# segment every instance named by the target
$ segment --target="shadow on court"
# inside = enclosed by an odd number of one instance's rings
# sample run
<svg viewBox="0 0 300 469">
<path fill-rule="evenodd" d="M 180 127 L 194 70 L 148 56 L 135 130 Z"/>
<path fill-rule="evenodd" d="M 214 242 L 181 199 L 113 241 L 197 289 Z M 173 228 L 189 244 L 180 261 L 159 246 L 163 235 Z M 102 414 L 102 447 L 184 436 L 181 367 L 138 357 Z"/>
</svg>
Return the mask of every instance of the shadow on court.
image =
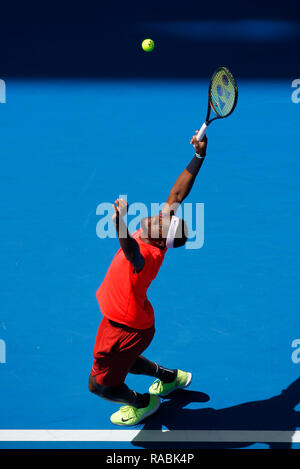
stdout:
<svg viewBox="0 0 300 469">
<path fill-rule="evenodd" d="M 245 431 L 284 431 L 284 442 L 273 442 L 263 441 L 272 449 L 291 449 L 293 432 L 300 426 L 300 412 L 293 410 L 300 401 L 300 377 L 280 394 L 265 400 L 249 402 L 230 407 L 217 410 L 212 408 L 192 409 L 183 408 L 193 402 L 205 402 L 209 400 L 209 396 L 199 392 L 184 390 L 175 391 L 162 403 L 158 412 L 148 419 L 140 433 L 132 441 L 132 445 L 150 449 L 155 448 L 167 449 L 180 448 L 199 449 L 203 448 L 212 449 L 241 448 L 251 446 L 255 442 L 226 442 L 222 441 L 206 442 L 175 442 L 167 441 L 170 437 L 170 432 L 162 432 L 163 427 L 169 430 L 184 430 Z M 156 430 L 155 442 L 143 441 L 143 430 Z M 258 442 L 262 443 L 261 438 Z"/>
</svg>

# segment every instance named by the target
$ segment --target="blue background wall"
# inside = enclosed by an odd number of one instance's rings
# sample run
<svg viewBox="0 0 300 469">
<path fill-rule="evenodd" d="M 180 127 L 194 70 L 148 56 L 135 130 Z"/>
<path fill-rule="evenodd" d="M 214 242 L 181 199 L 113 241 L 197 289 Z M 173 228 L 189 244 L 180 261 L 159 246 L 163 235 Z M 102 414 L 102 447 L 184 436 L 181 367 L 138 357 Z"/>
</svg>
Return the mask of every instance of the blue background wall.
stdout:
<svg viewBox="0 0 300 469">
<path fill-rule="evenodd" d="M 1 76 L 100 77 L 205 77 L 215 68 L 215 64 L 229 64 L 242 77 L 293 77 L 298 69 L 300 22 L 299 8 L 295 2 L 289 2 L 288 6 L 281 2 L 254 1 L 250 2 L 233 2 L 215 1 L 211 3 L 197 1 L 131 2 L 47 2 L 12 2 L 1 5 L 0 26 L 0 41 L 1 45 L 0 68 Z M 158 50 L 148 58 L 136 45 L 146 37 L 154 37 Z"/>
</svg>

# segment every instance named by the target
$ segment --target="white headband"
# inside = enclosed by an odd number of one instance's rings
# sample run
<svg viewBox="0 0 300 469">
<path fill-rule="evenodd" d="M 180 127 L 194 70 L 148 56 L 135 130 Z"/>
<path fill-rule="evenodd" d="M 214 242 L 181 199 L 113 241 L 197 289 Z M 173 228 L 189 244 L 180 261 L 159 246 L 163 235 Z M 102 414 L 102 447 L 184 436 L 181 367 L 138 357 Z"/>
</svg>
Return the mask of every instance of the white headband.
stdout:
<svg viewBox="0 0 300 469">
<path fill-rule="evenodd" d="M 179 224 L 180 219 L 176 216 L 172 216 L 172 217 L 168 231 L 166 243 L 166 248 L 173 248 L 174 246 L 174 241 L 177 228 Z"/>
</svg>

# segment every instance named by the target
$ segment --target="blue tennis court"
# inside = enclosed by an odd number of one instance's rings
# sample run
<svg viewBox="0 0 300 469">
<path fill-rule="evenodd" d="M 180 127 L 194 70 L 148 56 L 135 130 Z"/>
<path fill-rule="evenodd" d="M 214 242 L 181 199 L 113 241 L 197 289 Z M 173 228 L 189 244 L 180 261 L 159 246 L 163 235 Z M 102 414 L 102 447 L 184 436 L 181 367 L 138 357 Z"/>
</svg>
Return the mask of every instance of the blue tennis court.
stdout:
<svg viewBox="0 0 300 469">
<path fill-rule="evenodd" d="M 7 102 L 0 105 L 1 177 L 1 305 L 0 320 L 1 357 L 0 370 L 0 430 L 11 430 L 11 441 L 0 441 L 1 448 L 225 448 L 299 447 L 300 407 L 300 385 L 299 276 L 300 267 L 299 248 L 300 231 L 299 212 L 299 104 L 293 103 L 291 83 L 287 81 L 239 81 L 239 100 L 236 111 L 227 119 L 213 124 L 208 132 L 208 157 L 186 202 L 204 204 L 204 243 L 201 249 L 180 249 L 168 252 L 157 278 L 150 287 L 149 297 L 156 313 L 156 335 L 145 356 L 168 367 L 191 371 L 194 377 L 190 388 L 162 401 L 160 410 L 132 432 L 112 426 L 109 418 L 119 405 L 99 399 L 88 391 L 88 377 L 92 365 L 94 340 L 101 317 L 95 294 L 119 245 L 117 239 L 100 239 L 96 231 L 100 217 L 96 208 L 103 202 L 112 203 L 120 194 L 127 194 L 128 202 L 163 203 L 179 173 L 186 167 L 194 152 L 188 141 L 201 124 L 206 112 L 207 81 L 186 81 L 8 80 L 6 84 Z M 126 384 L 140 392 L 146 392 L 153 378 L 129 375 Z M 75 441 L 54 431 L 101 430 L 93 441 L 79 435 Z M 41 432 L 31 438 L 29 430 L 52 430 L 40 441 Z M 17 430 L 26 431 L 21 438 Z"/>
</svg>

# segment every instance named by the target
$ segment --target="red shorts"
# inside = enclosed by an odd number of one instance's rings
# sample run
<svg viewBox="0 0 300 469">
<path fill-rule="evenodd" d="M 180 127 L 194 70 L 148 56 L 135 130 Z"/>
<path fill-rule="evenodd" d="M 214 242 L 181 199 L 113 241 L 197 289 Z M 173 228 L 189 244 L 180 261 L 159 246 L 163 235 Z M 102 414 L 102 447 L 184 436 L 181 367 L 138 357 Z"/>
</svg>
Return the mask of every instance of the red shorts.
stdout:
<svg viewBox="0 0 300 469">
<path fill-rule="evenodd" d="M 106 386 L 118 386 L 124 383 L 126 376 L 133 365 L 137 357 L 148 347 L 151 342 L 155 332 L 155 328 L 151 327 L 150 329 L 142 330 L 133 329 L 127 326 L 115 323 L 104 317 L 101 322 L 97 334 L 94 350 L 94 361 L 91 373 L 92 376 L 96 376 L 96 380 L 98 384 Z"/>
</svg>

